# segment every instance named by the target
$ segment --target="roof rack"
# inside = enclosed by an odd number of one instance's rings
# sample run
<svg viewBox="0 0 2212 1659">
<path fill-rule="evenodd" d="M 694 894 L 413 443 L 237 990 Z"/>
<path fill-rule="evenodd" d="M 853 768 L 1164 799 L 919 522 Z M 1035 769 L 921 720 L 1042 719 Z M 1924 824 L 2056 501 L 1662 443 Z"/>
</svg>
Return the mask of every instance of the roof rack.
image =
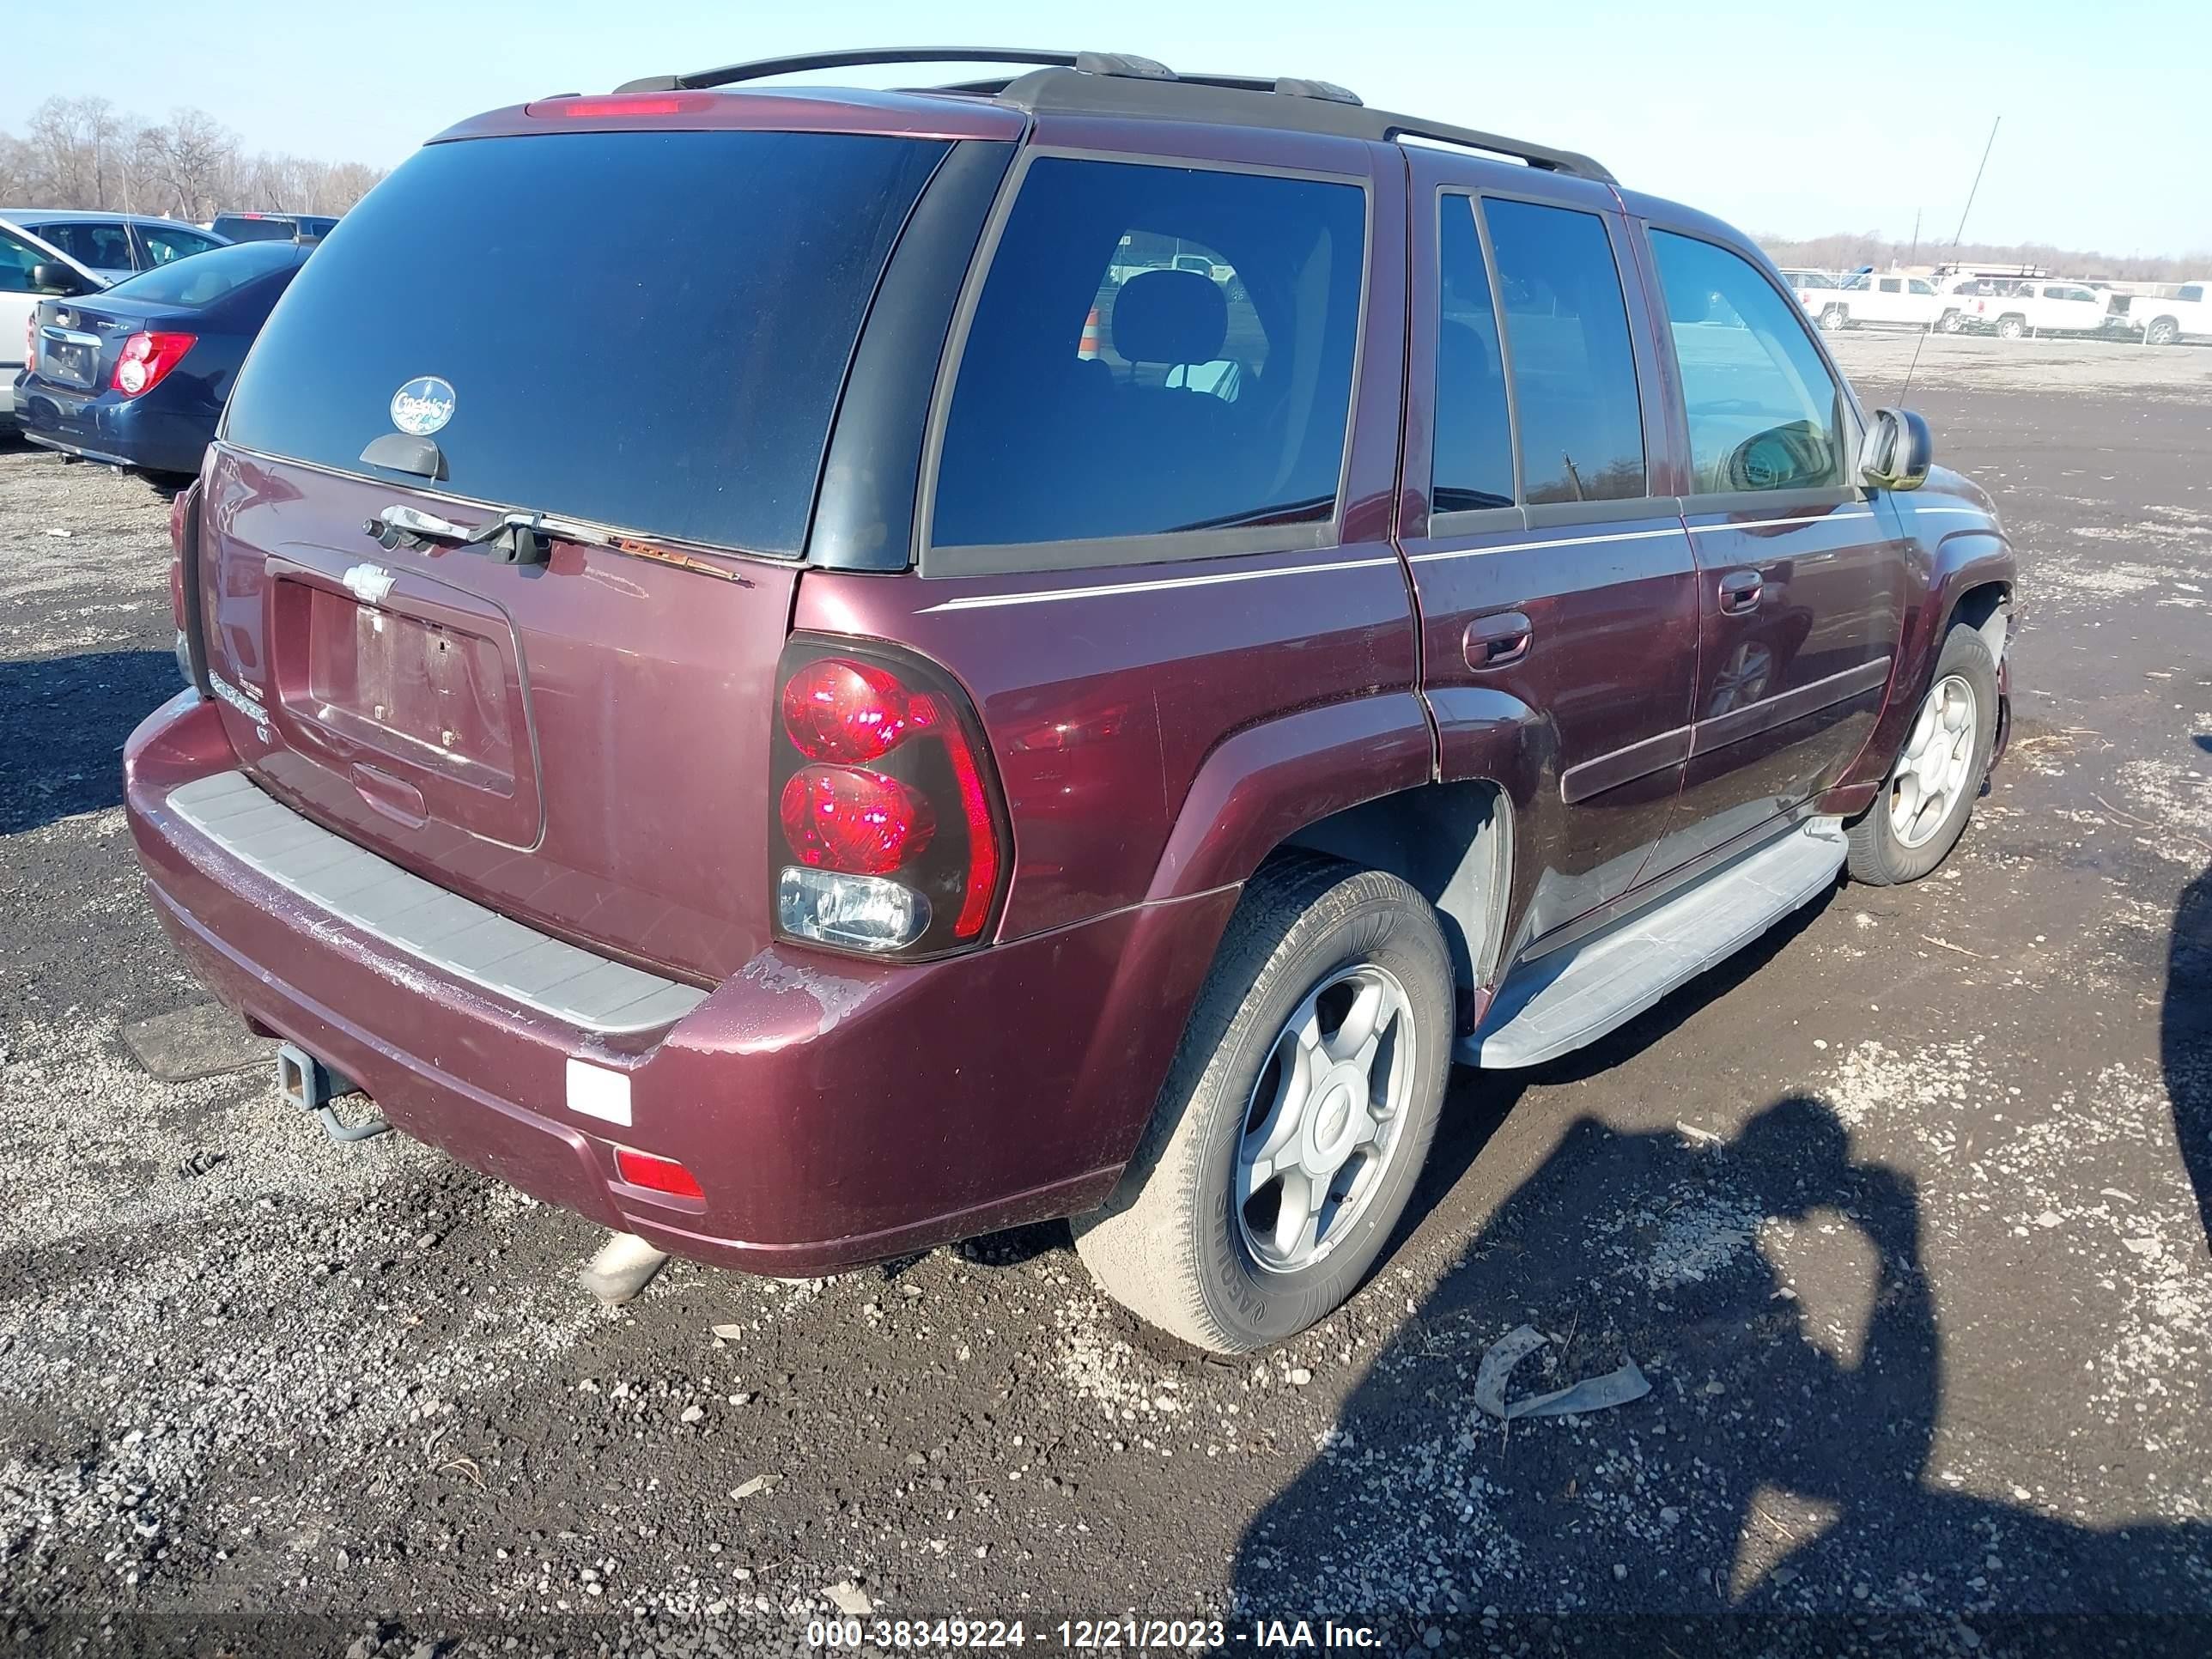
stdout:
<svg viewBox="0 0 2212 1659">
<path fill-rule="evenodd" d="M 808 70 L 882 64 L 933 63 L 997 63 L 1046 65 L 1102 76 L 1175 80 L 1175 73 L 1156 61 L 1134 55 L 1014 47 L 926 46 L 905 48 L 860 48 L 755 60 L 701 71 L 641 77 L 617 87 L 617 94 L 712 88 Z"/>
<path fill-rule="evenodd" d="M 994 97 L 1021 108 L 1240 124 L 1388 142 L 1413 138 L 1511 158 L 1535 168 L 1613 185 L 1613 175 L 1589 156 L 1481 131 L 1367 108 L 1353 92 L 1331 82 L 1307 78 L 1179 74 L 1155 60 L 1131 54 L 970 46 L 929 46 L 909 48 L 864 48 L 758 60 L 705 70 L 635 79 L 616 88 L 623 94 L 731 86 L 805 70 L 884 64 L 938 63 L 998 63 L 1039 66 L 1018 78 L 969 82 L 917 89 Z"/>
</svg>

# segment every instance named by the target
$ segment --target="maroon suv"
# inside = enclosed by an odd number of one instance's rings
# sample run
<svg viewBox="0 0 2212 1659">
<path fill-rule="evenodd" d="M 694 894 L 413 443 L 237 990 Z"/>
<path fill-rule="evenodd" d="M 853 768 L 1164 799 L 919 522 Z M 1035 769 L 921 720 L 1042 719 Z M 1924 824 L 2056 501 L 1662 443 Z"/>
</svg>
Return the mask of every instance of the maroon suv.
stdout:
<svg viewBox="0 0 2212 1659">
<path fill-rule="evenodd" d="M 1020 78 L 916 92 L 716 88 L 866 52 L 668 77 L 483 115 L 432 142 L 337 226 L 262 333 L 176 528 L 179 646 L 191 682 L 128 745 L 129 815 L 161 919 L 205 980 L 286 1050 L 307 1104 L 358 1084 L 393 1125 L 494 1176 L 665 1249 L 772 1274 L 817 1273 L 1040 1218 L 1071 1217 L 1081 1255 L 1112 1295 L 1197 1344 L 1248 1350 L 1297 1332 L 1353 1291 L 1402 1216 L 1455 1063 L 1528 1066 L 1591 1042 L 1834 883 L 1923 876 L 1957 841 L 2003 735 L 2013 556 L 1984 493 L 1931 462 L 1917 416 L 1863 411 L 1774 268 L 1743 236 L 1698 212 L 1625 190 L 1587 157 L 1372 110 L 1326 82 L 1182 77 L 1134 58 L 1014 52 Z"/>
</svg>

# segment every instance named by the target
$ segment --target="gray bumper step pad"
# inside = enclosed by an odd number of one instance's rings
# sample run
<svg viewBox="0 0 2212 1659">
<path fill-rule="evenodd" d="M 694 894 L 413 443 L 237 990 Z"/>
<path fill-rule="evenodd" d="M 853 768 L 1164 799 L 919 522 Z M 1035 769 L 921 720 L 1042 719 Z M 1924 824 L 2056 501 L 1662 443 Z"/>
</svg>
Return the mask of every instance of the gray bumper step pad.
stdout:
<svg viewBox="0 0 2212 1659">
<path fill-rule="evenodd" d="M 1609 930 L 1529 964 L 1510 979 L 1475 1035 L 1460 1039 L 1455 1057 L 1463 1062 L 1502 1069 L 1540 1065 L 1588 1044 L 1656 1004 L 1667 994 L 1736 951 L 1778 921 L 1832 885 L 1847 852 L 1839 820 L 1823 817 L 1797 826 Z"/>
<path fill-rule="evenodd" d="M 611 1033 L 648 1030 L 670 1024 L 696 1007 L 707 993 L 550 937 L 423 879 L 293 811 L 258 788 L 240 771 L 226 771 L 195 780 L 170 792 L 167 809 L 228 854 L 337 919 L 416 957 L 434 969 L 585 1030 Z"/>
</svg>

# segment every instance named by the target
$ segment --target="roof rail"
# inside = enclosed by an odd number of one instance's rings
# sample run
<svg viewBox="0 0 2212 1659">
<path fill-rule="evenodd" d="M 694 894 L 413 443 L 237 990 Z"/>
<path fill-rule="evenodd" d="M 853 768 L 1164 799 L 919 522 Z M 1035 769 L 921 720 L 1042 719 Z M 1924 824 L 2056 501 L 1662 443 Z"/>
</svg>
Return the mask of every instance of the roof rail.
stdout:
<svg viewBox="0 0 2212 1659">
<path fill-rule="evenodd" d="M 1036 49 L 969 46 L 926 46 L 905 48 L 861 48 L 756 60 L 705 70 L 636 78 L 615 88 L 620 94 L 716 88 L 807 70 L 881 64 L 935 63 L 999 63 L 1044 65 L 1079 70 L 1095 75 L 1166 80 L 1176 79 L 1173 72 L 1155 60 L 1127 54 Z"/>
<path fill-rule="evenodd" d="M 1018 79 L 967 82 L 927 89 L 998 97 L 1018 107 L 1250 125 L 1386 142 L 1413 138 L 1516 159 L 1530 167 L 1613 185 L 1613 175 L 1586 155 L 1543 146 L 1486 131 L 1366 108 L 1351 90 L 1322 80 L 1218 75 L 1180 75 L 1155 60 L 1131 54 L 981 46 L 924 46 L 902 48 L 861 48 L 763 59 L 699 71 L 636 78 L 616 88 L 624 94 L 720 88 L 807 70 L 886 64 L 953 63 L 1037 65 Z"/>
<path fill-rule="evenodd" d="M 1613 185 L 1613 175 L 1589 156 L 1486 131 L 1365 107 L 1351 93 L 1321 83 L 1182 75 L 1170 81 L 1109 79 L 1047 66 L 1006 83 L 998 94 L 1006 102 L 1028 110 L 1149 116 L 1178 120 L 1243 124 L 1388 143 L 1412 137 L 1515 159 L 1532 167 Z"/>
</svg>

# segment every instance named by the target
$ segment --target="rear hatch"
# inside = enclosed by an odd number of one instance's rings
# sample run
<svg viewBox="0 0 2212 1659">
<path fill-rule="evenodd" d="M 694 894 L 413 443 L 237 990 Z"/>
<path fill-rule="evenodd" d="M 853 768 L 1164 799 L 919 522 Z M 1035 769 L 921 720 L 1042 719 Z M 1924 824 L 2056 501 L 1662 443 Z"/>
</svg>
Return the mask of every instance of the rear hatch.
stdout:
<svg viewBox="0 0 2212 1659">
<path fill-rule="evenodd" d="M 821 461 L 853 343 L 903 218 L 948 146 L 939 141 L 841 133 L 647 130 L 477 137 L 428 146 L 344 219 L 281 301 L 240 376 L 201 499 L 199 605 L 224 719 L 246 769 L 279 799 L 454 891 L 613 955 L 709 981 L 740 967 L 768 938 L 768 748 L 773 687 Z M 564 520 L 541 562 L 509 562 L 486 547 L 377 538 L 370 526 L 395 507 L 470 528 L 511 511 Z M 429 477 L 363 460 L 375 440 L 427 438 Z"/>
</svg>

